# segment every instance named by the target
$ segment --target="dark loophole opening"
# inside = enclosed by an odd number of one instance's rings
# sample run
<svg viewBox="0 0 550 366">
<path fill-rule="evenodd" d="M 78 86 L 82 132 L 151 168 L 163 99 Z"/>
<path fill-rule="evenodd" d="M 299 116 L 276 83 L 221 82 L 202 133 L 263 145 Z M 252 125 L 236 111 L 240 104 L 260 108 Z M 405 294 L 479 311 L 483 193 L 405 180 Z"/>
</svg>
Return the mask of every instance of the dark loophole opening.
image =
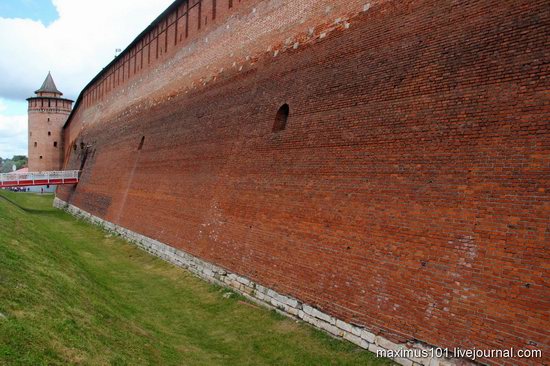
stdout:
<svg viewBox="0 0 550 366">
<path fill-rule="evenodd" d="M 144 144 L 145 136 L 142 136 L 140 143 L 138 147 L 138 151 L 142 149 Z"/>
<path fill-rule="evenodd" d="M 275 123 L 274 121 L 272 132 L 278 132 L 284 130 L 286 127 L 289 115 L 289 105 L 287 104 L 283 104 L 279 109 L 276 116 Z"/>
<path fill-rule="evenodd" d="M 48 131 L 48 136 L 51 136 L 51 131 Z"/>
<path fill-rule="evenodd" d="M 54 141 L 53 146 L 55 147 L 59 146 L 58 145 L 57 141 Z"/>
</svg>

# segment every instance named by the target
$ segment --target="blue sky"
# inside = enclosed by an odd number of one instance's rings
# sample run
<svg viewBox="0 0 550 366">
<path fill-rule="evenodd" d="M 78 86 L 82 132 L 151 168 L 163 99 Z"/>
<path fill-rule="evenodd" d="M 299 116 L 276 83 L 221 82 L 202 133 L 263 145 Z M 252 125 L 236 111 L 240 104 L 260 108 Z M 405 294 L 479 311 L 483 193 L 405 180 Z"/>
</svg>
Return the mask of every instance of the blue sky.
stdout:
<svg viewBox="0 0 550 366">
<path fill-rule="evenodd" d="M 22 115 L 26 113 L 27 113 L 27 102 L 25 101 L 10 100 L 6 99 L 1 99 L 1 103 L 2 103 L 5 109 L 2 114 L 8 116 L 13 116 Z"/>
<path fill-rule="evenodd" d="M 174 0 L 0 0 L 0 157 L 8 158 L 14 155 L 27 154 L 27 105 L 26 98 L 33 96 L 33 92 L 39 88 L 50 70 L 57 86 L 67 98 L 75 100 L 82 89 L 99 71 L 111 61 L 117 48 L 123 49 Z"/>
<path fill-rule="evenodd" d="M 46 25 L 50 24 L 59 17 L 56 9 L 50 0 L 1 0 L 0 5 L 0 17 L 5 18 L 25 18 L 40 21 Z"/>
</svg>

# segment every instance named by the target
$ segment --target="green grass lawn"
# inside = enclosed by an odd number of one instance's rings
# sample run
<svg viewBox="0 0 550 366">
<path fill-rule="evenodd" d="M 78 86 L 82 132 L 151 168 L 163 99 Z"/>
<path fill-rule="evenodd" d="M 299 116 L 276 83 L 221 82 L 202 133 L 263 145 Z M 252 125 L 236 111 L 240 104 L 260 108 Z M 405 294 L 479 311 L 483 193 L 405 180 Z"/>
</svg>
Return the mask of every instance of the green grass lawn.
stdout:
<svg viewBox="0 0 550 366">
<path fill-rule="evenodd" d="M 249 303 L 235 293 L 229 298 L 224 297 L 230 290 L 209 284 L 180 269 L 151 256 L 122 240 L 53 208 L 51 195 L 18 194 L 0 191 L 0 365 L 324 365 L 383 365 L 391 363 L 346 342 L 336 340 L 310 327 Z"/>
</svg>

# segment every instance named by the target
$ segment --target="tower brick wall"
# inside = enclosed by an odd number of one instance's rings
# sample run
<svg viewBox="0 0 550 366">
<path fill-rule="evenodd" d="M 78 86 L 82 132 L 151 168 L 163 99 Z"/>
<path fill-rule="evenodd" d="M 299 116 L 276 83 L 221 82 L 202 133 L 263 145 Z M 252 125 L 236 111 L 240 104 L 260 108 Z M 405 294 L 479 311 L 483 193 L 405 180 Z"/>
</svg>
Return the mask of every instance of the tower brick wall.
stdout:
<svg viewBox="0 0 550 366">
<path fill-rule="evenodd" d="M 63 165 L 63 127 L 67 120 L 72 108 L 72 101 L 67 99 L 61 98 L 61 93 L 56 89 L 49 73 L 42 87 L 42 88 L 36 91 L 36 96 L 28 99 L 28 143 L 29 171 L 33 172 L 44 171 L 51 171 L 60 170 Z"/>
<path fill-rule="evenodd" d="M 84 89 L 65 129 L 65 168 L 84 169 L 77 187 L 59 187 L 57 197 L 96 216 L 193 255 L 397 343 L 421 341 L 434 346 L 488 349 L 542 349 L 543 359 L 478 359 L 494 365 L 548 363 L 549 298 L 548 281 L 550 152 L 547 44 L 550 15 L 547 2 L 541 0 L 444 2 L 432 0 L 382 1 L 244 1 L 216 2 L 216 20 L 202 17 L 210 2 L 180 2 Z M 281 130 L 281 106 L 289 107 L 288 121 Z"/>
</svg>

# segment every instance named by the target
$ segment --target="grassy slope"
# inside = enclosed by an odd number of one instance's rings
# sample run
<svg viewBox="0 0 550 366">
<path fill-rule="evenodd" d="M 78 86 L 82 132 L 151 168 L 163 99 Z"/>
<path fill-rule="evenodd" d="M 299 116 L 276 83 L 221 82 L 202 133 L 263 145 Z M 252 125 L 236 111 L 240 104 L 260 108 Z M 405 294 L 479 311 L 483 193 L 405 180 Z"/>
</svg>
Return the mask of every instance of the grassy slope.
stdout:
<svg viewBox="0 0 550 366">
<path fill-rule="evenodd" d="M 54 365 L 59 364 L 116 365 L 351 365 L 390 364 L 350 344 L 335 340 L 311 328 L 245 302 L 237 294 L 228 299 L 223 297 L 227 290 L 206 283 L 187 273 L 147 254 L 117 238 L 113 238 L 98 229 L 51 208 L 52 197 L 0 192 L 0 314 L 0 365 Z"/>
</svg>

